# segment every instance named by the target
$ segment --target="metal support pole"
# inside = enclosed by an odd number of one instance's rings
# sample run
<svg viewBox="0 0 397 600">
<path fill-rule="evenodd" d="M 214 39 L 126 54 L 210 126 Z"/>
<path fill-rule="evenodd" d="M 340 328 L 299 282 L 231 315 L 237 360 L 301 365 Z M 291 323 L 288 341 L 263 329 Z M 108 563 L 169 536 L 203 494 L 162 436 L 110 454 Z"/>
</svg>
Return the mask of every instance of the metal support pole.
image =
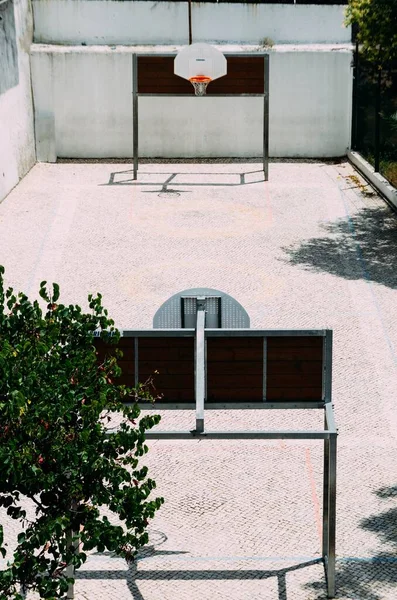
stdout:
<svg viewBox="0 0 397 600">
<path fill-rule="evenodd" d="M 77 552 L 79 545 L 79 536 L 76 532 L 70 531 L 67 535 L 67 544 L 71 546 L 74 552 Z M 69 583 L 66 598 L 69 600 L 74 600 L 75 596 L 75 590 L 74 583 Z M 74 580 L 75 574 L 75 569 L 73 564 L 69 564 L 66 568 L 65 573 L 68 578 L 73 578 Z"/>
<path fill-rule="evenodd" d="M 267 339 L 265 336 L 263 339 L 263 373 L 262 384 L 263 388 L 262 395 L 263 402 L 267 401 L 266 400 L 267 392 Z"/>
<path fill-rule="evenodd" d="M 264 56 L 264 94 L 263 117 L 263 162 L 264 180 L 268 181 L 269 148 L 269 55 Z"/>
<path fill-rule="evenodd" d="M 70 583 L 68 586 L 67 595 L 67 600 L 74 600 L 75 596 L 74 593 L 74 584 Z M 66 569 L 66 574 L 68 578 L 74 578 L 74 568 L 72 565 L 68 565 Z"/>
<path fill-rule="evenodd" d="M 137 180 L 138 162 L 138 118 L 138 64 L 137 55 L 133 53 L 132 58 L 132 83 L 133 105 L 133 180 Z"/>
<path fill-rule="evenodd" d="M 324 400 L 326 403 L 330 403 L 332 399 L 332 363 L 333 341 L 333 330 L 327 330 L 324 339 L 325 344 L 324 349 L 324 354 L 323 359 L 325 371 L 323 376 L 324 386 Z"/>
<path fill-rule="evenodd" d="M 353 68 L 353 79 L 352 102 L 352 126 L 351 145 L 353 150 L 356 150 L 358 147 L 358 100 L 359 78 L 359 45 L 357 39 L 355 45 Z"/>
<path fill-rule="evenodd" d="M 329 477 L 328 500 L 328 546 L 327 575 L 328 598 L 335 598 L 335 568 L 336 554 L 335 550 L 336 534 L 336 472 L 337 450 L 337 434 L 335 433 L 330 436 L 329 443 Z"/>
<path fill-rule="evenodd" d="M 195 388 L 196 410 L 196 432 L 201 434 L 204 430 L 204 411 L 205 389 L 206 389 L 205 380 L 205 298 L 197 298 L 197 318 L 195 344 Z"/>
<path fill-rule="evenodd" d="M 380 166 L 380 137 L 381 115 L 381 89 L 382 71 L 380 67 L 378 67 L 378 72 L 376 92 L 375 113 L 375 129 L 374 168 L 375 172 L 379 172 Z"/>
<path fill-rule="evenodd" d="M 189 45 L 193 44 L 192 43 L 192 7 L 191 0 L 188 0 L 188 18 L 189 38 Z"/>
<path fill-rule="evenodd" d="M 135 387 L 137 387 L 139 383 L 139 338 L 135 336 L 134 341 L 134 383 Z"/>
<path fill-rule="evenodd" d="M 325 564 L 328 558 L 328 529 L 329 507 L 328 503 L 329 499 L 329 439 L 324 439 L 324 457 L 323 480 L 323 518 L 322 541 L 322 556 L 324 560 Z M 326 430 L 328 427 L 327 419 L 325 414 L 325 424 L 324 426 Z"/>
</svg>

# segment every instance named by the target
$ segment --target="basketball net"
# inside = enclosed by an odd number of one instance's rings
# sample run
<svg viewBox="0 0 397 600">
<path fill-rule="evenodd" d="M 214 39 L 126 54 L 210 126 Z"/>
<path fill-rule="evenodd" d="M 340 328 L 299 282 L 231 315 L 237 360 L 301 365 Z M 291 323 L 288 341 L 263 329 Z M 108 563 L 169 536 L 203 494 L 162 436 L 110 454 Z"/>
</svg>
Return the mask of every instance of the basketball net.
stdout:
<svg viewBox="0 0 397 600">
<path fill-rule="evenodd" d="M 206 76 L 196 76 L 189 79 L 189 80 L 192 84 L 194 88 L 196 97 L 197 96 L 202 96 L 206 94 L 206 90 L 208 85 L 211 81 L 211 78 Z"/>
</svg>

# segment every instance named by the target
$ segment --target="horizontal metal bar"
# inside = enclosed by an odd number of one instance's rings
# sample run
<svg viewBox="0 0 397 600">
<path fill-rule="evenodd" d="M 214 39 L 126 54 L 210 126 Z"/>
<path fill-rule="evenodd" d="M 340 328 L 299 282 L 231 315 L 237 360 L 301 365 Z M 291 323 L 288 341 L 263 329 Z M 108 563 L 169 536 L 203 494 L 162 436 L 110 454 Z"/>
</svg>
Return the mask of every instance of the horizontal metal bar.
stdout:
<svg viewBox="0 0 397 600">
<path fill-rule="evenodd" d="M 258 52 L 255 51 L 251 52 L 240 52 L 242 53 L 236 52 L 232 53 L 224 52 L 223 53 L 225 57 L 241 57 L 239 56 L 248 57 L 262 57 L 269 56 L 269 53 L 265 52 Z"/>
<path fill-rule="evenodd" d="M 325 406 L 323 402 L 309 402 L 311 401 L 304 402 L 300 401 L 294 402 L 267 402 L 260 401 L 258 402 L 223 402 L 205 403 L 205 410 L 239 410 L 243 409 L 258 410 L 281 409 L 321 409 Z"/>
<path fill-rule="evenodd" d="M 261 401 L 257 402 L 229 402 L 206 402 L 204 405 L 205 410 L 254 410 L 301 409 L 324 409 L 324 402 L 304 402 L 300 401 L 294 402 L 265 402 Z M 137 403 L 142 410 L 193 410 L 197 407 L 193 402 L 182 403 L 178 402 L 163 402 L 159 401 L 152 404 L 148 402 L 142 403 Z"/>
<path fill-rule="evenodd" d="M 140 53 L 138 50 L 136 53 L 138 58 L 141 57 L 176 57 L 177 53 L 177 52 L 154 53 L 144 53 L 146 52 Z"/>
<path fill-rule="evenodd" d="M 280 431 L 276 430 L 272 431 L 209 431 L 199 432 L 194 430 L 190 431 L 146 431 L 144 436 L 148 439 L 190 439 L 194 438 L 217 439 L 300 439 L 304 440 L 315 439 L 328 439 L 331 434 L 327 431 L 320 431 L 316 430 L 310 431 Z"/>
<path fill-rule="evenodd" d="M 327 330 L 297 330 L 299 329 L 283 330 L 272 329 L 270 330 L 244 328 L 246 329 L 214 329 L 206 328 L 205 333 L 206 337 L 289 337 L 300 336 L 325 337 Z M 195 329 L 184 329 L 180 328 L 170 329 L 121 329 L 119 330 L 122 337 L 195 337 Z"/>
<path fill-rule="evenodd" d="M 160 328 L 162 329 L 121 329 L 119 330 L 122 337 L 195 337 L 195 329 L 166 329 Z"/>
<path fill-rule="evenodd" d="M 204 98 L 212 98 L 216 97 L 220 98 L 231 97 L 264 97 L 265 93 L 255 94 L 243 93 L 227 94 L 206 94 L 202 96 L 197 96 L 192 92 L 191 94 L 179 93 L 181 94 L 173 93 L 175 94 L 163 93 L 138 93 L 137 96 L 140 97 L 179 97 Z"/>
<path fill-rule="evenodd" d="M 330 403 L 326 403 L 325 406 L 326 421 L 327 425 L 327 430 L 333 433 L 337 433 L 337 429 L 335 421 L 334 413 L 332 404 Z"/>
<path fill-rule="evenodd" d="M 260 52 L 254 51 L 252 52 L 231 52 L 233 53 L 225 52 L 221 53 L 226 57 L 264 57 L 270 54 L 266 52 Z M 155 53 L 140 53 L 138 50 L 136 53 L 138 57 L 176 57 L 178 53 L 177 52 Z"/>
<path fill-rule="evenodd" d="M 157 411 L 162 410 L 195 410 L 197 405 L 193 402 L 182 403 L 174 402 L 167 402 L 167 403 L 159 401 L 154 403 L 146 402 L 139 402 L 138 405 L 141 410 L 153 410 Z M 135 403 L 125 403 L 127 405 L 131 405 Z"/>
<path fill-rule="evenodd" d="M 271 330 L 255 329 L 206 329 L 205 332 L 206 337 L 238 337 L 242 336 L 255 337 L 284 337 L 303 336 L 324 337 L 327 330 L 303 330 L 297 329 L 285 330 L 269 329 Z"/>
</svg>

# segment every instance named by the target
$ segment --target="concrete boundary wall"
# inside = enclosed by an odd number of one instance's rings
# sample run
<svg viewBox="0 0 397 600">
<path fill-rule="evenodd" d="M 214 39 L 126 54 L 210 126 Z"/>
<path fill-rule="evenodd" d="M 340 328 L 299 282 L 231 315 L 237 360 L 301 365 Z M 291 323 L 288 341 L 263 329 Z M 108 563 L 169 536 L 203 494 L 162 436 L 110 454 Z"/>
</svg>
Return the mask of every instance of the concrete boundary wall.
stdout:
<svg viewBox="0 0 397 600">
<path fill-rule="evenodd" d="M 126 0 L 33 0 L 35 28 L 34 40 L 38 43 L 71 44 L 188 44 L 188 2 L 166 2 Z M 192 25 L 194 42 L 203 42 L 259 44 L 266 37 L 271 38 L 274 43 L 350 43 L 352 30 L 343 26 L 345 6 L 339 5 L 252 4 L 248 3 L 208 3 L 192 2 Z"/>
<path fill-rule="evenodd" d="M 33 45 L 31 54 L 35 113 L 37 158 L 41 161 L 55 161 L 57 157 L 86 158 L 128 158 L 133 156 L 132 135 L 132 55 L 136 47 L 69 47 Z M 276 49 L 270 56 L 270 155 L 274 157 L 332 157 L 345 155 L 350 142 L 352 78 L 351 73 L 351 52 L 350 48 L 315 49 L 311 46 L 292 48 L 288 46 Z M 140 157 L 253 157 L 262 155 L 263 99 L 239 97 L 225 98 L 205 98 L 187 97 L 177 98 L 141 97 L 139 101 L 139 123 Z"/>
<path fill-rule="evenodd" d="M 29 51 L 33 33 L 32 15 L 29 0 L 9 0 L 0 6 L 0 15 L 2 19 L 0 23 L 0 201 L 5 197 L 34 164 L 35 160 L 35 151 Z"/>
</svg>

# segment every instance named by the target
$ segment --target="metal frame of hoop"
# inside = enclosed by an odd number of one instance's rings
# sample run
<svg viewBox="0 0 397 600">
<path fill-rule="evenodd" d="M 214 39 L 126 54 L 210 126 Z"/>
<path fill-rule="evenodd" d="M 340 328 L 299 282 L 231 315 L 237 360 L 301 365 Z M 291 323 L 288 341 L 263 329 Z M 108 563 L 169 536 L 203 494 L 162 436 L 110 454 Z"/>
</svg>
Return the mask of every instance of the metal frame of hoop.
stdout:
<svg viewBox="0 0 397 600">
<path fill-rule="evenodd" d="M 190 82 L 193 86 L 195 91 L 195 95 L 198 96 L 204 96 L 206 93 L 206 91 L 208 84 L 213 80 L 209 77 L 205 76 L 194 76 L 189 79 Z"/>
<path fill-rule="evenodd" d="M 139 92 L 138 87 L 138 57 L 171 57 L 175 58 L 176 52 L 168 53 L 132 54 L 132 62 L 131 67 L 132 71 L 133 123 L 133 181 L 137 180 L 139 161 L 139 97 L 191 97 L 191 94 L 177 93 L 147 93 Z M 262 133 L 263 145 L 263 164 L 264 180 L 268 182 L 269 158 L 269 53 L 255 53 L 254 57 L 264 57 L 264 88 L 262 93 L 222 93 L 220 94 L 216 93 L 208 95 L 209 98 L 244 97 L 257 97 L 263 99 L 263 129 Z M 234 57 L 252 57 L 254 53 L 243 53 L 245 52 L 232 53 L 224 52 L 225 58 Z M 206 93 L 203 97 L 207 97 Z"/>
<path fill-rule="evenodd" d="M 206 327 L 206 305 L 194 291 L 192 295 L 196 297 L 196 326 L 186 329 L 177 327 L 141 330 L 121 330 L 121 337 L 131 339 L 130 343 L 134 350 L 134 377 L 136 386 L 139 380 L 139 351 L 141 338 L 191 338 L 194 346 L 194 402 L 181 402 L 177 399 L 164 402 L 156 402 L 156 410 L 196 410 L 195 428 L 146 432 L 146 439 L 169 440 L 216 440 L 223 439 L 238 440 L 322 440 L 323 444 L 322 555 L 318 560 L 322 559 L 325 571 L 328 598 L 334 598 L 336 590 L 335 572 L 336 552 L 336 519 L 337 443 L 338 431 L 336 427 L 332 401 L 332 330 L 265 330 L 244 328 L 228 329 Z M 268 380 L 267 376 L 268 354 L 268 339 L 275 338 L 301 337 L 306 336 L 322 338 L 323 376 L 322 394 L 319 393 L 318 401 L 297 399 L 291 402 L 267 400 L 266 395 Z M 262 381 L 263 391 L 262 400 L 238 402 L 229 397 L 219 402 L 208 401 L 207 383 L 208 379 L 207 342 L 211 339 L 228 339 L 237 338 L 262 338 L 263 376 Z M 248 410 L 275 409 L 281 411 L 298 409 L 323 410 L 324 428 L 299 430 L 207 430 L 205 419 L 207 410 L 233 410 Z M 150 402 L 139 403 L 142 410 L 149 410 L 153 408 Z M 112 429 L 107 435 L 111 436 L 116 432 Z M 94 335 L 101 338 L 98 330 Z"/>
</svg>

